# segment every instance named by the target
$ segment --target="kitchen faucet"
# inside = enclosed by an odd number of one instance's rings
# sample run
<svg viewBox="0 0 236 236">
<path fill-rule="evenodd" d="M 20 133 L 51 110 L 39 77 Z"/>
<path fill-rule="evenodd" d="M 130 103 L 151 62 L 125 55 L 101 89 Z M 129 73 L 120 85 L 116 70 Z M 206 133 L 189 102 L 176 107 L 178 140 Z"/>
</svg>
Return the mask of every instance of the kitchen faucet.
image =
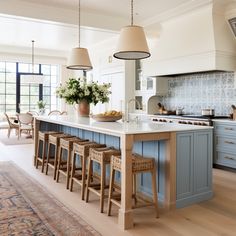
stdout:
<svg viewBox="0 0 236 236">
<path fill-rule="evenodd" d="M 138 109 L 141 110 L 141 106 L 140 102 L 136 99 L 131 99 L 127 102 L 126 107 L 127 110 L 125 111 L 127 112 L 126 117 L 127 117 L 126 122 L 127 122 L 131 121 L 129 119 L 129 105 L 132 101 L 133 102 L 137 103 Z"/>
</svg>

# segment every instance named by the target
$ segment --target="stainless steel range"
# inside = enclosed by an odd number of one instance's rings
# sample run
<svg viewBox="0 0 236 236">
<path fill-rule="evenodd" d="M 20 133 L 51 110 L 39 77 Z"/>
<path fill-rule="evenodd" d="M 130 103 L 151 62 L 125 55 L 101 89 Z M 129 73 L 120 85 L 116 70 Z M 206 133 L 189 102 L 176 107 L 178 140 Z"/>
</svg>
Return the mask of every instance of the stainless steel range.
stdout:
<svg viewBox="0 0 236 236">
<path fill-rule="evenodd" d="M 220 119 L 229 118 L 225 116 L 210 116 L 212 117 L 197 115 L 184 115 L 180 116 L 174 115 L 155 115 L 152 119 L 153 122 L 158 122 L 175 123 L 182 124 L 195 125 L 208 126 L 212 126 L 213 124 L 212 119 Z"/>
</svg>

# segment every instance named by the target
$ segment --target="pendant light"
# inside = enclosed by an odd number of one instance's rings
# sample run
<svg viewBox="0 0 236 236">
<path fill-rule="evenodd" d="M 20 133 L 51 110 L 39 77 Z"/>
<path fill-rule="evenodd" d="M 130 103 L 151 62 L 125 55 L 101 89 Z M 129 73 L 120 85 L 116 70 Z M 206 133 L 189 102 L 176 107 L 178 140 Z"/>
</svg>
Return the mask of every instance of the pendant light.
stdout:
<svg viewBox="0 0 236 236">
<path fill-rule="evenodd" d="M 151 54 L 150 54 L 145 35 L 143 28 L 144 27 L 133 25 L 133 0 L 131 0 L 131 25 L 123 27 L 121 31 L 118 45 L 117 49 L 117 53 L 116 51 L 113 56 L 118 59 L 129 60 L 133 60 L 142 59 L 150 57 Z"/>
<path fill-rule="evenodd" d="M 32 67 L 31 72 L 30 74 L 22 75 L 21 76 L 21 82 L 25 84 L 43 84 L 44 77 L 43 74 L 35 73 L 34 72 L 34 45 L 35 41 L 34 40 L 30 41 L 32 42 L 32 65 L 31 63 Z"/>
<path fill-rule="evenodd" d="M 91 62 L 89 57 L 88 50 L 85 48 L 81 48 L 80 45 L 80 0 L 79 0 L 78 5 L 78 43 L 78 47 L 72 49 L 70 55 L 68 59 L 67 67 L 68 69 L 79 70 L 91 70 L 92 68 Z"/>
</svg>

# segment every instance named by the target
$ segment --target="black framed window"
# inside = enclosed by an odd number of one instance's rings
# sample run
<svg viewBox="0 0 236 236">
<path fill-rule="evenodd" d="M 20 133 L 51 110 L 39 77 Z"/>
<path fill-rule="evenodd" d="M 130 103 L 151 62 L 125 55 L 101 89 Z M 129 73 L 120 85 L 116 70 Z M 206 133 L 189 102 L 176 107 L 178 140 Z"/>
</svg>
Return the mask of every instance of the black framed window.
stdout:
<svg viewBox="0 0 236 236">
<path fill-rule="evenodd" d="M 51 110 L 58 109 L 60 105 L 55 93 L 56 88 L 58 85 L 60 80 L 59 75 L 59 71 L 60 67 L 57 65 L 34 65 L 34 73 L 43 73 L 45 78 L 43 86 L 35 84 L 29 84 L 19 83 L 18 79 L 20 74 L 32 73 L 32 67 L 30 63 L 4 62 L 0 60 L 0 114 L 3 114 L 5 112 L 11 113 L 15 113 L 17 109 L 17 103 L 20 103 L 20 112 L 24 112 L 38 110 L 37 103 L 41 97 L 46 103 L 46 109 Z"/>
<path fill-rule="evenodd" d="M 0 113 L 8 112 L 13 113 L 11 112 L 15 112 L 16 104 L 16 63 L 8 62 L 0 62 Z"/>
<path fill-rule="evenodd" d="M 46 109 L 51 110 L 59 109 L 57 108 L 60 107 L 60 103 L 56 96 L 56 89 L 58 86 L 60 82 L 59 77 L 59 66 L 57 65 L 46 65 L 42 64 L 41 67 L 41 71 L 44 76 L 43 91 L 43 99 L 46 103 Z"/>
</svg>

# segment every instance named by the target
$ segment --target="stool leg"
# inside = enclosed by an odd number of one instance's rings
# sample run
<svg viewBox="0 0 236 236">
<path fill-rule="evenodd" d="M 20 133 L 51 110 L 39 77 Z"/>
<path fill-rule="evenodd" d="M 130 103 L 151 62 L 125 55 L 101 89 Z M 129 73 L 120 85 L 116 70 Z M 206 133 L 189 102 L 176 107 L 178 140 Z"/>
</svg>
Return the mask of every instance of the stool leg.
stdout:
<svg viewBox="0 0 236 236">
<path fill-rule="evenodd" d="M 76 158 L 76 154 L 73 149 L 72 158 L 72 162 L 71 173 L 70 178 L 71 176 L 70 181 L 70 189 L 71 193 L 73 189 L 73 181 L 74 183 L 73 179 L 75 171 L 75 164 Z"/>
<path fill-rule="evenodd" d="M 100 198 L 100 212 L 103 213 L 104 207 L 104 196 L 105 184 L 106 172 L 105 174 L 106 168 L 106 167 L 103 161 L 101 164 L 101 180 L 100 195 L 101 193 Z"/>
<path fill-rule="evenodd" d="M 54 161 L 54 180 L 56 180 L 57 172 L 58 163 L 59 153 L 59 148 L 57 143 L 55 146 Z"/>
<path fill-rule="evenodd" d="M 66 188 L 69 189 L 70 177 L 71 163 L 71 154 L 72 152 L 69 148 L 68 151 L 67 158 L 68 156 L 67 161 L 67 167 L 66 182 Z"/>
<path fill-rule="evenodd" d="M 87 177 L 86 192 L 86 202 L 88 202 L 89 198 L 89 189 L 91 178 L 92 169 L 93 165 L 93 161 L 89 158 L 88 159 L 88 173 Z"/>
<path fill-rule="evenodd" d="M 59 180 L 60 170 L 59 172 L 60 168 L 62 155 L 62 147 L 59 147 L 59 153 L 57 166 L 57 170 L 56 174 L 57 172 L 56 178 L 56 182 L 60 181 Z"/>
<path fill-rule="evenodd" d="M 114 171 L 112 164 L 110 167 L 110 182 L 109 187 L 108 202 L 108 208 L 107 215 L 110 216 L 111 214 L 111 212 L 112 202 L 111 202 L 113 190 L 114 181 L 115 169 Z"/>
<path fill-rule="evenodd" d="M 154 166 L 152 172 L 152 186 L 153 198 L 153 202 L 155 207 L 156 213 L 156 218 L 159 218 L 158 203 L 157 192 L 156 177 L 156 171 L 155 160 L 154 162 Z"/>
<path fill-rule="evenodd" d="M 137 185 L 136 177 L 136 173 L 133 173 L 133 196 L 135 204 L 136 206 L 137 204 L 137 202 L 136 191 L 137 193 L 136 188 L 136 183 Z"/>
<path fill-rule="evenodd" d="M 38 170 L 38 163 L 39 153 L 40 143 L 40 139 L 38 139 L 37 150 L 36 154 L 37 152 L 36 160 L 36 167 Z"/>
<path fill-rule="evenodd" d="M 81 156 L 82 172 L 82 179 L 81 194 L 81 199 L 84 200 L 85 191 L 85 187 L 86 183 L 85 184 L 86 178 L 86 159 L 88 159 L 84 156 Z"/>
<path fill-rule="evenodd" d="M 47 152 L 46 167 L 46 173 L 45 173 L 47 176 L 48 172 L 48 166 L 50 155 L 50 148 L 51 144 L 49 141 L 48 145 Z"/>
<path fill-rule="evenodd" d="M 42 166 L 41 171 L 43 174 L 44 170 L 45 159 L 46 153 L 46 142 L 44 139 L 43 144 L 42 158 Z"/>
</svg>

